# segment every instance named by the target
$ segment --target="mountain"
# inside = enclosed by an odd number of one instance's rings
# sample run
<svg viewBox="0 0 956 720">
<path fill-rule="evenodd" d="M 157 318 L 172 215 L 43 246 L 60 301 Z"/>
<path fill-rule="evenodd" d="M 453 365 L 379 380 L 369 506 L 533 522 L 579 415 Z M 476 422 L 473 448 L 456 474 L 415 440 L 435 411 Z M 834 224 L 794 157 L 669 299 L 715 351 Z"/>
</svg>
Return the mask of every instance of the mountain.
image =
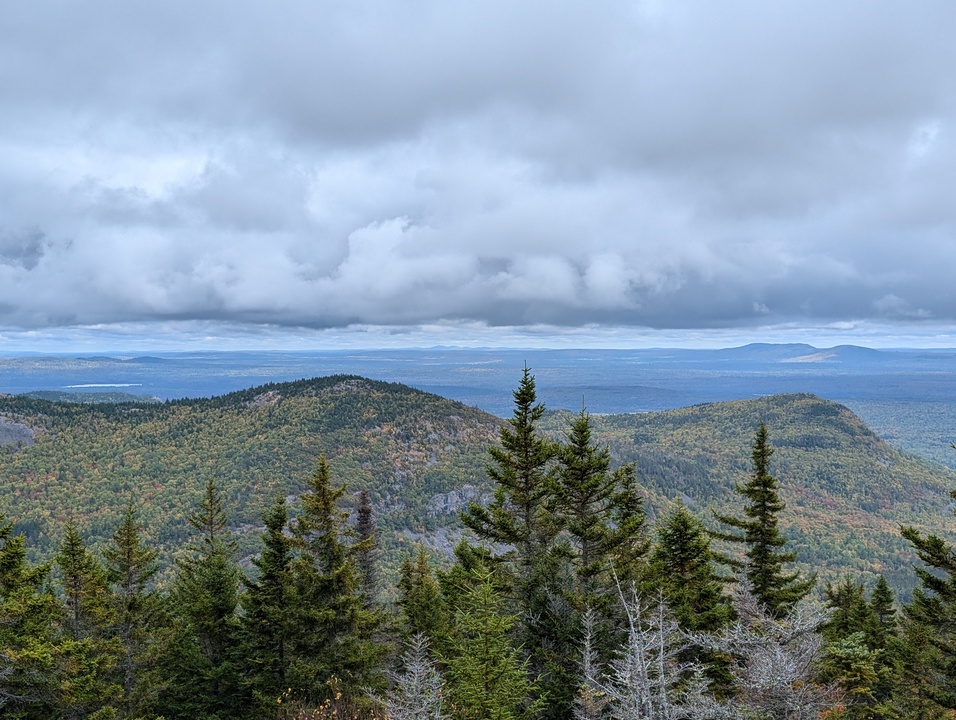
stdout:
<svg viewBox="0 0 956 720">
<path fill-rule="evenodd" d="M 99 546 L 111 535 L 128 503 L 133 503 L 167 565 L 188 535 L 187 515 L 195 510 L 207 478 L 215 478 L 228 502 L 227 509 L 245 555 L 257 551 L 261 512 L 279 496 L 287 496 L 293 505 L 321 453 L 327 454 L 337 480 L 348 483 L 351 500 L 361 488 L 368 488 L 386 534 L 394 538 L 396 530 L 424 531 L 463 487 L 483 483 L 487 447 L 497 435 L 498 419 L 471 407 L 403 386 L 344 375 L 263 386 L 208 399 L 157 403 L 84 404 L 56 403 L 20 396 L 0 398 L 0 437 L 15 438 L 0 453 L 0 512 L 13 519 L 45 556 L 49 555 L 67 517 L 77 517 L 85 533 Z"/>
<path fill-rule="evenodd" d="M 405 386 L 343 375 L 268 385 L 207 399 L 146 403 L 90 404 L 55 403 L 21 396 L 0 397 L 0 512 L 16 521 L 41 556 L 50 556 L 67 517 L 74 517 L 98 546 L 110 536 L 128 503 L 133 502 L 167 565 L 189 533 L 185 517 L 194 510 L 208 477 L 216 478 L 227 501 L 232 526 L 245 556 L 257 552 L 261 511 L 278 496 L 286 496 L 293 505 L 320 453 L 327 454 L 336 480 L 348 483 L 350 503 L 361 488 L 368 488 L 382 529 L 387 563 L 394 566 L 411 541 L 421 539 L 446 553 L 460 533 L 456 512 L 464 502 L 490 492 L 484 470 L 488 447 L 496 441 L 500 420 L 477 409 Z M 732 488 L 747 477 L 752 436 L 760 421 L 766 422 L 775 451 L 771 466 L 788 507 L 782 517 L 783 529 L 804 562 L 820 569 L 823 579 L 884 572 L 898 588 L 912 583 L 912 554 L 898 536 L 899 522 L 938 532 L 948 523 L 948 490 L 956 485 L 956 473 L 904 454 L 884 443 L 846 407 L 808 394 L 791 394 L 693 406 L 673 411 L 593 417 L 598 441 L 609 444 L 615 463 L 636 461 L 650 516 L 657 516 L 679 496 L 708 523 L 711 509 L 734 513 L 741 503 Z M 542 428 L 559 438 L 573 415 L 562 411 L 549 413 Z"/>
<path fill-rule="evenodd" d="M 820 569 L 822 579 L 837 580 L 845 573 L 867 576 L 883 573 L 899 588 L 910 586 L 915 556 L 899 535 L 899 524 L 911 524 L 933 532 L 943 532 L 953 524 L 949 491 L 956 486 L 956 472 L 933 463 L 898 451 L 882 440 L 845 406 L 807 394 L 784 394 L 752 399 L 699 405 L 666 412 L 594 417 L 597 439 L 609 445 L 616 463 L 636 462 L 638 475 L 647 492 L 652 510 L 664 509 L 678 497 L 716 529 L 710 510 L 734 513 L 740 502 L 733 488 L 747 478 L 750 467 L 750 449 L 758 423 L 766 423 L 774 451 L 770 469 L 779 480 L 781 497 L 788 505 L 780 517 L 788 539 L 807 568 Z M 548 426 L 553 433 L 568 425 L 568 413 L 551 414 Z"/>
</svg>

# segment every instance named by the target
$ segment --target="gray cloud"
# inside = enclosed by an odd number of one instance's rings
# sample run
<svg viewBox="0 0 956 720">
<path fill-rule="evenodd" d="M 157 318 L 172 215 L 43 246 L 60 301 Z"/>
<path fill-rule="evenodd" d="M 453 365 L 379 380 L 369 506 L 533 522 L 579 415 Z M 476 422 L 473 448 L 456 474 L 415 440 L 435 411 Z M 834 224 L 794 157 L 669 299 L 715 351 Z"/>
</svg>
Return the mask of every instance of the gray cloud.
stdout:
<svg viewBox="0 0 956 720">
<path fill-rule="evenodd" d="M 950 270 L 956 260 L 956 84 L 956 49 L 949 36 L 956 10 L 948 2 L 888 3 L 641 1 L 594 6 L 571 3 L 315 2 L 145 3 L 114 0 L 83 6 L 63 0 L 38 0 L 9 8 L 0 38 L 0 326 L 28 327 L 179 319 L 332 327 L 355 324 L 404 326 L 436 322 L 713 328 L 867 320 L 907 323 L 956 321 Z"/>
</svg>

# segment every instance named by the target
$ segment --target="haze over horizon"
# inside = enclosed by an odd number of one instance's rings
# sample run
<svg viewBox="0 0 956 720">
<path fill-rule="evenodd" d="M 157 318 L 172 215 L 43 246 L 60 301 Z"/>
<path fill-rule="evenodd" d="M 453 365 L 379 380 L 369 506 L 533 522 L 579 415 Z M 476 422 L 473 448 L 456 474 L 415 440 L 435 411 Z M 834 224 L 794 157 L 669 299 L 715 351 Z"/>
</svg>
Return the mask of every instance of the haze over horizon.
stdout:
<svg viewBox="0 0 956 720">
<path fill-rule="evenodd" d="M 455 345 L 466 347 L 724 347 L 762 341 L 876 347 L 956 347 L 956 202 L 955 5 L 939 0 L 922 3 L 728 2 L 638 0 L 598 5 L 567 2 L 283 2 L 134 3 L 108 0 L 91 5 L 39 0 L 8 7 L 0 35 L 0 352 L 89 352 L 123 350 L 356 348 Z"/>
</svg>

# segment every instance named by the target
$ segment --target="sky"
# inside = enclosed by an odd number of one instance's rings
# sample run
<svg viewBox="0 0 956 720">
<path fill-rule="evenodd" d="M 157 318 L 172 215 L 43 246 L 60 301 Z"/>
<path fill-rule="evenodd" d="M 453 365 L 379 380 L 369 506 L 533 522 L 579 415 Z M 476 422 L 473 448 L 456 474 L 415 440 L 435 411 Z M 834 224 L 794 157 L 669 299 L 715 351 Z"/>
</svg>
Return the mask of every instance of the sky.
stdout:
<svg viewBox="0 0 956 720">
<path fill-rule="evenodd" d="M 0 24 L 0 351 L 144 348 L 464 345 L 567 346 L 719 346 L 759 340 L 956 348 L 956 5 L 949 0 L 613 1 L 467 0 L 189 0 L 10 0 Z"/>
</svg>

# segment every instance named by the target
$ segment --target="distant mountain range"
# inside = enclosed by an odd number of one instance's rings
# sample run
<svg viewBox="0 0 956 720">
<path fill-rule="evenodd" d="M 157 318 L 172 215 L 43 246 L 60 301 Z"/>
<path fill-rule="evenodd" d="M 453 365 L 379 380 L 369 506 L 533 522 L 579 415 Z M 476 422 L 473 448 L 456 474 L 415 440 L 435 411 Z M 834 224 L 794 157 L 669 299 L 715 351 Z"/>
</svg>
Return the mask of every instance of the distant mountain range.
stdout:
<svg viewBox="0 0 956 720">
<path fill-rule="evenodd" d="M 341 375 L 266 385 L 209 398 L 164 403 L 92 404 L 56 403 L 22 396 L 0 397 L 0 512 L 15 520 L 41 555 L 50 556 L 67 518 L 73 516 L 99 545 L 111 534 L 128 502 L 134 503 L 167 564 L 186 534 L 185 516 L 194 508 L 207 478 L 217 478 L 227 500 L 232 527 L 246 556 L 257 550 L 261 511 L 279 495 L 294 503 L 320 452 L 328 454 L 335 478 L 349 483 L 351 503 L 359 489 L 368 488 L 382 528 L 387 562 L 393 568 L 413 541 L 421 540 L 445 553 L 461 534 L 455 511 L 470 499 L 486 496 L 490 489 L 484 470 L 488 448 L 496 439 L 500 420 L 474 407 L 397 384 Z M 823 578 L 884 572 L 898 588 L 912 583 L 912 555 L 898 537 L 898 522 L 937 531 L 949 526 L 948 490 L 956 485 L 955 473 L 899 452 L 878 437 L 846 407 L 809 394 L 788 394 L 693 406 L 664 412 L 594 417 L 598 440 L 609 444 L 616 463 L 636 461 L 650 516 L 654 518 L 680 497 L 708 523 L 711 509 L 732 510 L 740 503 L 732 487 L 747 477 L 750 442 L 758 422 L 767 422 L 776 451 L 773 464 L 786 502 L 785 531 L 803 560 L 820 568 Z M 568 412 L 550 412 L 542 428 L 559 437 L 568 425 Z"/>
</svg>

